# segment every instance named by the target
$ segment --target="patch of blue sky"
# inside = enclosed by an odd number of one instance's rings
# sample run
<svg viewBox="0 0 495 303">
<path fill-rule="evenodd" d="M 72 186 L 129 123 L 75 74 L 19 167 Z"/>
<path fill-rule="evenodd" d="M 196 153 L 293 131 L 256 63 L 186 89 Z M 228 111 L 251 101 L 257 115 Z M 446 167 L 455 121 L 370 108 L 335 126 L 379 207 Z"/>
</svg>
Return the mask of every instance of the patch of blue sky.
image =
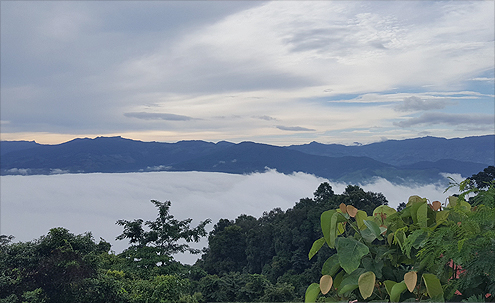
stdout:
<svg viewBox="0 0 495 303">
<path fill-rule="evenodd" d="M 456 113 L 460 114 L 465 113 L 491 114 L 495 114 L 495 103 L 493 98 L 486 97 L 482 97 L 478 99 L 466 99 L 454 100 L 457 104 L 454 106 L 448 106 L 441 111 L 448 113 Z"/>
</svg>

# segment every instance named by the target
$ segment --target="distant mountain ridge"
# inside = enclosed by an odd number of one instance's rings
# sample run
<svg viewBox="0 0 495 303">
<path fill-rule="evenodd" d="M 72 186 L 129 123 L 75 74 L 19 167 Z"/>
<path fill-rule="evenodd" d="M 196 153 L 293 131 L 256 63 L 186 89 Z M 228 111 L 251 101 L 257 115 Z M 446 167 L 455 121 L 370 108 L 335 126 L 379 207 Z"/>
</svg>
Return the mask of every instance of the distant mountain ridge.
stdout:
<svg viewBox="0 0 495 303">
<path fill-rule="evenodd" d="M 336 157 L 345 155 L 350 156 L 365 156 L 386 163 L 397 166 L 403 166 L 425 161 L 434 162 L 445 159 L 449 159 L 468 162 L 482 163 L 492 166 L 495 162 L 495 135 L 480 136 L 448 139 L 428 136 L 426 137 L 401 140 L 391 140 L 373 143 L 367 145 L 353 146 L 348 146 L 336 144 L 323 144 L 315 142 L 302 145 L 294 145 L 288 146 L 288 148 L 310 154 Z"/>
<path fill-rule="evenodd" d="M 360 183 L 369 181 L 376 177 L 381 177 L 395 183 L 413 182 L 424 183 L 433 183 L 444 179 L 439 173 L 456 173 L 467 177 L 494 163 L 495 145 L 495 135 L 450 139 L 430 137 L 402 140 L 393 140 L 358 146 L 349 146 L 334 144 L 324 144 L 313 142 L 309 144 L 282 147 L 252 142 L 233 143 L 224 141 L 216 143 L 201 141 L 181 141 L 174 143 L 146 142 L 116 137 L 79 138 L 61 144 L 53 145 L 39 144 L 33 141 L 0 141 L 0 170 L 2 175 L 17 174 L 86 173 L 100 172 L 105 173 L 151 171 L 203 171 L 242 174 L 275 169 L 281 173 L 303 172 L 337 181 Z"/>
</svg>

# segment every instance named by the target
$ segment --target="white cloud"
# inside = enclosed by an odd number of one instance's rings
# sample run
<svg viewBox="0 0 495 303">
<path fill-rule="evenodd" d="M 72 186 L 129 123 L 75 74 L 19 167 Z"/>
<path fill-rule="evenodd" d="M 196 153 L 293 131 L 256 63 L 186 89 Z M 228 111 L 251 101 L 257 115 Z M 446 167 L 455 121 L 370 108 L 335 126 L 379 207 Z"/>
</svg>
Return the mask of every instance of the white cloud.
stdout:
<svg viewBox="0 0 495 303">
<path fill-rule="evenodd" d="M 124 241 L 115 241 L 115 237 L 121 233 L 122 229 L 114 223 L 120 219 L 136 219 L 153 220 L 156 216 L 156 210 L 149 201 L 153 199 L 172 202 L 171 213 L 178 219 L 193 218 L 193 226 L 210 217 L 214 222 L 208 226 L 209 230 L 221 218 L 234 219 L 242 213 L 258 217 L 278 206 L 285 210 L 292 207 L 301 198 L 312 197 L 319 184 L 327 180 L 302 173 L 286 175 L 272 171 L 248 175 L 234 175 L 218 173 L 183 172 L 166 172 L 111 174 L 77 174 L 14 176 L 1 176 L 2 190 L 0 194 L 2 205 L 1 233 L 15 236 L 17 241 L 29 241 L 47 233 L 51 227 L 64 227 L 77 234 L 91 231 L 97 240 L 101 237 L 113 244 L 112 249 L 118 252 L 128 246 Z M 433 185 L 418 187 L 396 186 L 384 180 L 378 180 L 374 183 L 362 186 L 366 191 L 381 192 L 386 196 L 391 206 L 395 207 L 401 202 L 406 201 L 410 195 L 418 195 L 443 202 L 447 194 L 442 193 L 443 189 Z M 332 183 L 333 190 L 340 195 L 344 190 L 347 184 L 339 183 Z M 184 255 L 177 258 L 185 262 L 194 262 L 195 256 Z M 204 239 L 197 247 L 204 247 L 207 243 Z"/>
<path fill-rule="evenodd" d="M 298 126 L 283 126 L 279 125 L 275 127 L 281 130 L 288 131 L 315 131 L 317 130 Z"/>
<path fill-rule="evenodd" d="M 185 121 L 193 119 L 193 118 L 187 116 L 168 113 L 161 113 L 139 112 L 130 112 L 128 113 L 124 113 L 124 116 L 132 118 L 134 118 L 146 120 L 161 120 L 180 121 Z"/>
</svg>

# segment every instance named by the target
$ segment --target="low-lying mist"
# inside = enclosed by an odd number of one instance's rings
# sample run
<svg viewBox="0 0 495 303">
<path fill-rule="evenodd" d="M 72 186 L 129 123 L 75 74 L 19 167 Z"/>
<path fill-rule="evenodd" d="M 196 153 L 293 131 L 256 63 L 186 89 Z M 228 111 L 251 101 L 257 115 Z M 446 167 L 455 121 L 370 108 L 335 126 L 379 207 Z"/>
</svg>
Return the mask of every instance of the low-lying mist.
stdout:
<svg viewBox="0 0 495 303">
<path fill-rule="evenodd" d="M 214 222 L 206 227 L 209 231 L 220 218 L 234 219 L 241 214 L 247 214 L 258 218 L 266 211 L 279 207 L 285 210 L 292 207 L 300 198 L 313 197 L 313 193 L 325 179 L 302 173 L 287 175 L 271 170 L 266 172 L 246 175 L 237 175 L 221 173 L 189 172 L 166 172 L 107 174 L 76 174 L 13 176 L 0 176 L 1 188 L 0 194 L 1 208 L 0 234 L 14 235 L 16 241 L 30 241 L 46 234 L 52 227 L 63 227 L 75 234 L 91 231 L 97 242 L 100 237 L 112 244 L 112 250 L 118 253 L 128 246 L 127 241 L 115 241 L 115 237 L 122 233 L 122 228 L 114 223 L 120 219 L 132 220 L 139 218 L 146 220 L 156 219 L 157 212 L 150 200 L 172 201 L 171 214 L 180 220 L 193 218 L 192 227 L 208 217 Z M 364 190 L 383 193 L 389 202 L 390 206 L 395 208 L 401 202 L 406 202 L 409 196 L 416 195 L 443 202 L 454 190 L 444 193 L 445 187 L 433 184 L 425 186 L 399 186 L 378 178 L 375 182 L 361 186 Z M 176 258 L 185 263 L 193 263 L 199 257 L 186 254 Z M 336 194 L 343 192 L 347 184 L 330 182 Z M 193 246 L 199 248 L 207 245 L 206 239 Z M 461 176 L 454 176 L 459 180 Z"/>
</svg>

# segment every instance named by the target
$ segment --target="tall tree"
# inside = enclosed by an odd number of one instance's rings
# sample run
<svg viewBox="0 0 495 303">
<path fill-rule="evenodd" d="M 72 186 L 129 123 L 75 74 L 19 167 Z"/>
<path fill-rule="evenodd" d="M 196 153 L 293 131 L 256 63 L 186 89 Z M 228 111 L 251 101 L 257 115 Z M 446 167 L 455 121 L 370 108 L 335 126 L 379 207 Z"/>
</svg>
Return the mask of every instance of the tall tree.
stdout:
<svg viewBox="0 0 495 303">
<path fill-rule="evenodd" d="M 194 228 L 190 228 L 191 218 L 180 221 L 176 219 L 169 213 L 171 201 L 161 202 L 152 199 L 151 201 L 158 210 L 158 217 L 154 220 L 145 222 L 141 219 L 136 219 L 132 221 L 124 220 L 119 220 L 115 223 L 124 227 L 124 232 L 115 238 L 118 240 L 128 239 L 131 246 L 122 253 L 131 263 L 143 268 L 148 269 L 171 264 L 173 260 L 172 254 L 181 253 L 188 251 L 193 254 L 197 254 L 201 250 L 191 248 L 188 243 L 193 242 L 199 242 L 200 238 L 207 235 L 205 226 L 211 222 L 210 218 L 201 222 Z M 143 227 L 143 221 L 146 228 Z"/>
</svg>

